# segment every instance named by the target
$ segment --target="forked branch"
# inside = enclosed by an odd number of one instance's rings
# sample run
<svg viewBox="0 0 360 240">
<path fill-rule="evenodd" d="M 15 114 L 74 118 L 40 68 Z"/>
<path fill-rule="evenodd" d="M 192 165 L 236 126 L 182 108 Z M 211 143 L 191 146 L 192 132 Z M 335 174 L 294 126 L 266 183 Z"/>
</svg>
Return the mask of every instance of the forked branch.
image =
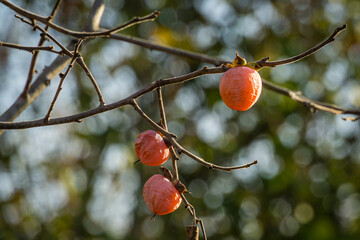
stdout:
<svg viewBox="0 0 360 240">
<path fill-rule="evenodd" d="M 44 122 L 48 122 L 50 118 L 50 116 L 57 100 L 61 90 L 62 90 L 62 86 L 64 81 L 73 67 L 74 63 L 78 57 L 79 56 L 78 53 L 80 47 L 83 41 L 81 38 L 75 45 L 75 49 L 74 52 L 73 57 L 64 74 L 61 73 L 60 76 L 60 81 L 54 97 L 51 103 L 47 113 L 44 119 Z"/>
</svg>

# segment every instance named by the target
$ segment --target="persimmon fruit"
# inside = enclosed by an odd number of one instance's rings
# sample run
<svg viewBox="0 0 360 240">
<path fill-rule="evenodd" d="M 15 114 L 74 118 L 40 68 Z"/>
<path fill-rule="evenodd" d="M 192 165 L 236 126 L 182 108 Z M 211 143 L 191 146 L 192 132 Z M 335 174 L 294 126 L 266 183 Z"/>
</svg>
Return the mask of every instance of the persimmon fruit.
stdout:
<svg viewBox="0 0 360 240">
<path fill-rule="evenodd" d="M 225 104 L 230 108 L 234 110 L 241 111 L 245 111 L 251 108 L 256 102 L 259 98 L 262 88 L 262 83 L 261 78 L 257 71 L 249 67 L 243 66 L 239 67 L 234 67 L 230 69 L 224 73 L 220 80 L 219 88 L 221 97 Z"/>
<path fill-rule="evenodd" d="M 152 166 L 159 166 L 166 162 L 170 155 L 170 151 L 165 142 L 162 136 L 158 133 L 152 130 L 148 130 L 138 135 L 138 137 L 135 143 L 135 151 L 137 156 L 141 162 L 147 165 Z"/>
<path fill-rule="evenodd" d="M 163 215 L 168 214 L 176 210 L 180 205 L 182 200 L 180 194 L 176 189 L 171 181 L 167 178 L 159 174 L 155 174 L 147 180 L 144 186 L 143 191 L 143 197 L 148 207 L 154 214 L 159 215 Z"/>
</svg>

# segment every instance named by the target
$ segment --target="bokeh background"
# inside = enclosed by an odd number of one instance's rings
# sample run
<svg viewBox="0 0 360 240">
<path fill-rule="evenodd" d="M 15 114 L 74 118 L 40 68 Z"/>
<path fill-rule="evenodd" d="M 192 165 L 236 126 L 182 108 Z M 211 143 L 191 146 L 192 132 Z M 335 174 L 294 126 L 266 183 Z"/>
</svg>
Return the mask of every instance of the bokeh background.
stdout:
<svg viewBox="0 0 360 240">
<path fill-rule="evenodd" d="M 169 129 L 179 136 L 179 142 L 186 148 L 212 163 L 228 166 L 258 160 L 258 165 L 229 173 L 209 170 L 183 155 L 179 163 L 180 178 L 192 193 L 188 198 L 204 221 L 208 238 L 225 240 L 294 239 L 360 239 L 360 151 L 359 122 L 343 121 L 340 116 L 322 112 L 312 113 L 304 106 L 288 98 L 265 89 L 256 105 L 245 113 L 229 110 L 221 100 L 218 90 L 220 74 L 199 78 L 180 85 L 165 87 L 163 91 Z M 170 215 L 158 217 L 154 221 L 142 198 L 142 185 L 152 175 L 159 172 L 157 168 L 132 163 L 136 160 L 134 145 L 137 134 L 151 127 L 130 107 L 123 108 L 86 119 L 81 123 L 31 129 L 6 131 L 0 138 L 0 239 L 185 239 L 185 226 L 191 223 L 191 218 L 183 206 Z M 360 106 L 360 0 L 302 0 L 280 1 L 252 0 L 184 0 L 180 1 L 150 0 L 141 1 L 109 0 L 100 26 L 110 28 L 137 16 L 143 16 L 156 9 L 162 11 L 158 20 L 132 27 L 123 33 L 171 46 L 232 60 L 236 51 L 250 62 L 268 56 L 275 60 L 289 57 L 305 51 L 330 35 L 336 27 L 347 24 L 348 28 L 334 42 L 308 58 L 293 64 L 259 71 L 264 79 L 296 91 L 301 91 L 306 97 L 356 109 Z M 200 68 L 206 64 L 108 39 L 97 39 L 90 42 L 83 52 L 85 59 L 98 82 L 108 103 L 119 100 L 159 78 L 181 75 Z M 0 47 L 0 113 L 4 112 L 22 91 L 31 57 L 27 52 Z M 52 116 L 65 116 L 97 106 L 97 97 L 88 79 L 79 67 L 75 67 L 66 81 Z M 16 13 L 0 4 L 0 41 L 36 46 L 40 34 L 13 17 Z M 66 0 L 62 5 L 54 21 L 62 26 L 75 30 L 80 30 L 94 1 Z M 46 113 L 59 81 L 58 76 L 42 94 L 17 120 L 41 119 Z M 16 4 L 44 16 L 49 14 L 55 1 L 13 0 Z M 157 121 L 159 117 L 155 93 L 151 93 L 139 99 L 139 104 L 147 114 Z M 37 69 L 41 72 L 56 56 L 41 52 Z M 65 45 L 72 40 L 67 36 L 51 31 Z M 170 161 L 164 166 L 171 167 Z"/>
</svg>

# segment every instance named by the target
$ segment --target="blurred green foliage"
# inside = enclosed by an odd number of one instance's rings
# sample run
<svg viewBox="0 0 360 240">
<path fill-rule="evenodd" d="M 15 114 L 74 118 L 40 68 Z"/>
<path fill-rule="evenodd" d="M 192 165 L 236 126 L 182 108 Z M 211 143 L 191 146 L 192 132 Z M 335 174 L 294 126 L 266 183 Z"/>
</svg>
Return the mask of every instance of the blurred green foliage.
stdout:
<svg viewBox="0 0 360 240">
<path fill-rule="evenodd" d="M 183 155 L 179 163 L 180 178 L 193 194 L 187 198 L 195 208 L 198 216 L 204 220 L 208 238 L 229 240 L 286 239 L 357 239 L 360 235 L 360 134 L 358 122 L 345 122 L 338 116 L 323 112 L 311 113 L 306 107 L 274 92 L 264 89 L 259 101 L 250 111 L 236 112 L 227 108 L 221 100 L 218 90 L 219 74 L 199 78 L 180 85 L 165 87 L 163 91 L 169 129 L 179 136 L 179 141 L 183 146 L 210 162 L 226 166 L 247 163 L 258 159 L 258 164 L 247 169 L 226 173 L 209 170 Z M 136 160 L 134 145 L 137 134 L 150 128 L 130 106 L 87 119 L 83 123 L 6 132 L 0 138 L 0 239 L 185 239 L 185 226 L 192 223 L 188 212 L 182 207 L 170 215 L 156 217 L 154 222 L 142 198 L 142 185 L 152 175 L 159 172 L 157 168 L 132 163 Z M 259 71 L 264 79 L 303 93 L 306 97 L 356 109 L 360 104 L 360 43 L 360 0 L 299 0 L 284 1 L 250 0 L 242 1 L 210 0 L 180 1 L 148 0 L 140 1 L 108 0 L 101 27 L 111 28 L 136 16 L 144 16 L 157 8 L 162 13 L 157 20 L 132 27 L 123 33 L 171 46 L 232 60 L 236 51 L 250 62 L 269 56 L 273 60 L 285 58 L 301 53 L 329 36 L 336 27 L 347 24 L 348 28 L 334 42 L 313 55 L 297 63 Z M 176 76 L 201 68 L 204 64 L 114 40 L 96 38 L 84 50 L 84 57 L 100 86 L 108 103 L 121 99 L 159 78 Z M 30 54 L 0 47 L 0 112 L 5 111 L 20 93 L 26 78 L 27 67 L 20 71 L 19 66 L 29 66 Z M 66 81 L 55 109 L 54 116 L 62 116 L 86 110 L 97 105 L 97 98 L 89 80 L 77 66 Z M 39 35 L 13 17 L 14 12 L 0 4 L 0 40 L 27 45 L 36 45 Z M 79 30 L 86 19 L 93 1 L 64 1 L 55 22 L 70 29 Z M 45 115 L 58 83 L 58 77 L 21 116 L 19 120 L 40 118 Z M 55 1 L 29 1 L 13 1 L 26 9 L 47 16 Z M 139 105 L 157 122 L 159 117 L 155 92 L 139 98 Z M 38 72 L 55 57 L 41 52 Z M 51 32 L 62 42 L 67 43 L 72 39 L 55 32 Z M 171 167 L 170 161 L 164 166 Z"/>
</svg>

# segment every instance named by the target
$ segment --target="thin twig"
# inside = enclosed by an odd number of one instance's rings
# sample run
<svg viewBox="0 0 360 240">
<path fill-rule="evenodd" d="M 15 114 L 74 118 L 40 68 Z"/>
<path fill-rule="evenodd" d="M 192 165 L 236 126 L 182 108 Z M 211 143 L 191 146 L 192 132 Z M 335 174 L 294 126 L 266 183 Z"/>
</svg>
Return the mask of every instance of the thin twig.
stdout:
<svg viewBox="0 0 360 240">
<path fill-rule="evenodd" d="M 73 55 L 70 50 L 69 50 L 54 37 L 46 30 L 39 25 L 32 22 L 21 17 L 17 15 L 14 16 L 19 19 L 21 21 L 33 27 L 34 30 L 38 30 L 41 32 L 40 36 L 44 38 L 48 38 L 56 44 L 62 51 L 62 53 L 72 58 L 73 56 Z"/>
<path fill-rule="evenodd" d="M 75 46 L 74 54 L 72 59 L 69 65 L 64 74 L 60 74 L 61 79 L 60 81 L 54 97 L 51 103 L 47 113 L 44 119 L 44 122 L 48 122 L 53 109 L 58 97 L 61 90 L 62 90 L 62 86 L 65 79 L 73 67 L 75 61 L 78 56 L 78 51 L 83 40 L 81 39 L 80 39 Z"/>
<path fill-rule="evenodd" d="M 115 35 L 111 35 L 111 38 L 127 42 L 141 46 L 152 50 L 156 50 L 179 56 L 186 57 L 193 60 L 214 64 L 216 66 L 223 64 L 229 63 L 231 62 L 221 59 L 217 58 L 180 49 L 170 47 L 161 45 L 141 38 L 132 37 L 125 35 L 117 34 Z M 281 65 L 295 62 L 300 60 L 314 53 L 325 46 L 334 41 L 337 36 L 347 27 L 344 24 L 343 26 L 336 28 L 332 34 L 329 37 L 319 44 L 308 50 L 296 56 L 290 58 L 277 61 L 269 61 L 269 56 L 253 63 L 255 68 L 259 69 L 262 67 L 275 67 Z"/>
<path fill-rule="evenodd" d="M 160 115 L 160 119 L 161 125 L 165 128 L 163 129 L 167 130 L 167 123 L 165 111 L 164 106 L 162 92 L 162 87 L 160 87 L 156 89 L 158 102 Z"/>
<path fill-rule="evenodd" d="M 53 23 L 46 17 L 44 17 L 24 9 L 6 0 L 0 0 L 0 3 L 2 3 L 19 14 L 29 19 L 38 21 L 48 26 L 57 31 L 62 33 L 73 37 L 82 39 L 98 37 L 110 37 L 111 34 L 124 29 L 133 25 L 147 21 L 153 21 L 159 16 L 159 12 L 155 11 L 152 13 L 143 17 L 135 17 L 128 22 L 113 29 L 108 30 L 100 32 L 82 32 L 70 30 Z"/>
<path fill-rule="evenodd" d="M 139 24 L 144 22 L 153 21 L 160 15 L 160 12 L 159 11 L 155 11 L 150 14 L 142 17 L 134 17 L 129 21 L 126 23 L 109 30 L 99 32 L 91 34 L 90 33 L 87 37 L 95 38 L 96 37 L 109 37 L 113 34 L 120 31 L 132 26 L 136 24 Z"/>
<path fill-rule="evenodd" d="M 162 87 L 160 87 L 156 89 L 160 115 L 160 121 L 163 128 L 167 131 L 168 131 L 167 123 L 164 105 L 163 100 L 162 91 Z M 179 158 L 173 146 L 168 147 L 170 151 L 170 155 L 172 163 L 173 174 L 175 179 L 179 179 L 178 169 L 177 162 L 179 159 Z"/>
<path fill-rule="evenodd" d="M 317 101 L 308 98 L 302 95 L 301 92 L 295 92 L 283 87 L 278 86 L 274 84 L 263 79 L 262 78 L 263 86 L 275 92 L 286 96 L 298 102 L 303 104 L 307 107 L 309 107 L 312 112 L 319 110 L 329 112 L 335 114 L 350 114 L 359 115 L 360 117 L 360 110 L 354 109 L 350 109 L 339 107 L 335 105 L 330 104 Z"/>
<path fill-rule="evenodd" d="M 54 50 L 54 46 L 25 46 L 17 44 L 12 43 L 2 42 L 0 40 L 0 46 L 17 49 L 27 51 L 34 54 L 37 52 L 42 51 L 47 51 L 59 54 L 62 53 Z"/>
<path fill-rule="evenodd" d="M 189 202 L 184 195 L 185 194 L 180 194 L 181 197 L 184 203 L 185 207 L 185 209 L 187 209 L 192 217 L 193 217 L 193 221 L 194 225 L 200 224 L 201 229 L 203 234 L 204 240 L 207 240 L 207 238 L 204 225 L 203 226 L 203 221 L 201 219 L 197 218 L 195 209 Z"/>
<path fill-rule="evenodd" d="M 173 146 L 170 146 L 170 150 L 172 165 L 173 170 L 174 174 L 174 178 L 177 179 L 179 179 L 179 177 L 177 161 L 180 159 L 175 150 Z"/>
<path fill-rule="evenodd" d="M 39 52 L 35 52 L 31 60 L 27 78 L 23 91 L 21 95 L 24 97 L 28 97 L 27 96 L 30 86 L 33 76 L 35 72 L 35 68 Z M 62 1 L 63 0 L 57 0 L 48 18 L 48 21 L 51 22 L 54 18 L 57 12 Z M 41 36 L 39 41 L 38 44 L 39 47 L 43 45 L 46 39 L 46 37 L 45 36 Z M 45 31 L 47 31 L 49 27 L 47 26 L 45 26 Z"/>
<path fill-rule="evenodd" d="M 50 83 L 52 79 L 60 73 L 69 63 L 72 59 L 62 56 L 58 56 L 55 60 L 51 62 L 49 66 L 46 66 L 33 82 L 30 87 L 27 98 L 25 98 L 20 95 L 14 102 L 5 112 L 0 115 L 0 121 L 6 121 L 10 122 L 17 118 L 21 114 L 42 92 Z M 105 4 L 105 0 L 95 0 L 88 18 L 82 29 L 85 31 L 97 31 L 99 28 L 99 24 L 102 17 Z M 40 124 L 40 126 L 44 119 L 40 119 L 35 121 L 35 125 Z M 81 118 L 79 119 L 74 118 L 73 122 L 77 122 L 81 121 Z M 68 47 L 71 48 L 75 45 L 72 41 Z M 4 131 L 5 130 L 0 130 L 0 136 Z M 100 109 L 95 109 L 96 112 Z M 91 113 L 95 110 L 90 110 Z M 34 123 L 29 124 L 34 126 Z M 58 119 L 59 120 L 63 121 L 63 119 Z M 48 121 L 52 123 L 52 120 Z"/>
<path fill-rule="evenodd" d="M 81 54 L 79 54 L 79 56 L 76 60 L 77 62 L 83 69 L 90 80 L 97 94 L 100 104 L 100 106 L 105 105 L 105 101 L 100 89 L 97 83 L 97 82 L 92 74 L 90 70 L 87 66 Z"/>
<path fill-rule="evenodd" d="M 199 157 L 182 147 L 179 143 L 174 140 L 174 138 L 173 134 L 167 131 L 160 126 L 156 123 L 148 116 L 145 114 L 135 100 L 131 100 L 131 104 L 133 107 L 139 114 L 145 120 L 153 127 L 158 131 L 162 133 L 177 150 L 185 154 L 191 158 L 205 166 L 210 169 L 215 169 L 223 171 L 231 172 L 231 171 L 245 168 L 249 168 L 251 166 L 258 163 L 257 162 L 256 160 L 250 163 L 243 165 L 226 167 L 210 163 Z"/>
<path fill-rule="evenodd" d="M 264 67 L 275 67 L 281 65 L 292 63 L 293 63 L 300 60 L 313 54 L 325 46 L 334 41 L 337 36 L 344 30 L 346 29 L 346 25 L 344 25 L 340 27 L 337 27 L 334 31 L 329 37 L 319 44 L 300 54 L 286 59 L 275 61 L 267 61 L 271 58 L 267 57 L 255 62 L 255 67 L 259 69 L 259 68 Z"/>
<path fill-rule="evenodd" d="M 249 167 L 258 163 L 256 159 L 252 162 L 247 164 L 236 166 L 230 166 L 226 167 L 214 164 L 207 162 L 203 159 L 197 156 L 189 151 L 185 149 L 179 144 L 174 140 L 171 142 L 174 143 L 176 148 L 177 148 L 186 155 L 210 169 L 215 169 L 230 172 L 234 170 L 242 169 L 245 168 L 249 168 Z"/>
<path fill-rule="evenodd" d="M 198 221 L 200 225 L 202 232 L 203 232 L 204 240 L 207 240 L 207 236 L 206 235 L 204 224 L 202 220 L 203 219 L 198 219 Z"/>
<path fill-rule="evenodd" d="M 102 94 L 100 89 L 97 83 L 90 70 L 87 66 L 83 59 L 82 55 L 78 51 L 78 57 L 76 58 L 76 62 L 82 67 L 86 74 L 89 78 L 98 96 L 99 101 L 101 105 L 105 105 L 105 101 Z M 34 24 L 32 28 L 37 29 L 42 32 L 41 33 L 42 36 L 46 36 L 56 44 L 62 49 L 62 53 L 72 58 L 74 57 L 74 54 L 70 51 L 64 46 L 54 37 L 44 29 L 40 26 L 36 24 Z M 33 24 L 32 23 L 25 19 L 18 16 L 15 17 L 19 18 L 22 22 L 29 24 Z"/>
<path fill-rule="evenodd" d="M 214 57 L 185 50 L 177 48 L 170 47 L 158 44 L 151 41 L 135 37 L 125 35 L 121 34 L 114 34 L 110 36 L 110 38 L 126 42 L 147 48 L 151 50 L 155 50 L 182 57 L 185 57 L 192 60 L 201 62 L 205 63 L 209 63 L 214 65 L 217 66 L 228 63 L 231 63 L 231 61 L 228 61 Z"/>
<path fill-rule="evenodd" d="M 137 103 L 135 99 L 133 99 L 130 103 L 133 107 L 139 114 L 141 116 L 152 126 L 158 131 L 162 133 L 165 137 L 170 138 L 176 138 L 178 137 L 174 134 L 169 132 L 160 126 L 156 123 L 149 117 L 145 114 Z"/>
</svg>

